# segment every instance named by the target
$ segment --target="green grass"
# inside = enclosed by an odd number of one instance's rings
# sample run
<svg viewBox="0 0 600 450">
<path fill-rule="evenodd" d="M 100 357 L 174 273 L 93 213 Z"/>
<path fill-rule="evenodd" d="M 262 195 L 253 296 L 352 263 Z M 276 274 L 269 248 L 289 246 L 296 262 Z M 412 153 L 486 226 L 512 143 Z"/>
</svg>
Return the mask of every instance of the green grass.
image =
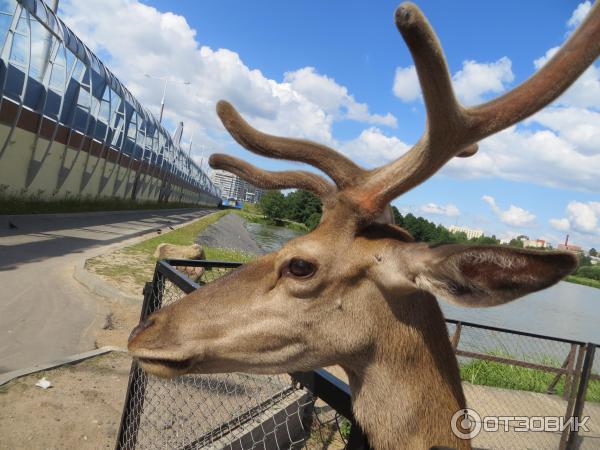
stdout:
<svg viewBox="0 0 600 450">
<path fill-rule="evenodd" d="M 296 231 L 307 233 L 309 230 L 305 224 L 284 219 L 275 220 L 266 218 L 260 214 L 243 210 L 242 211 L 236 210 L 235 213 L 239 215 L 245 219 L 249 222 L 256 223 L 273 226 L 282 226 L 290 229 Z"/>
<path fill-rule="evenodd" d="M 564 280 L 568 282 L 579 284 L 600 289 L 600 281 L 589 278 L 573 275 L 568 275 Z"/>
<path fill-rule="evenodd" d="M 215 248 L 209 247 L 204 248 L 207 260 L 221 261 L 236 262 L 240 262 L 244 263 L 249 261 L 255 258 L 256 256 L 239 250 L 233 249 Z"/>
<path fill-rule="evenodd" d="M 179 245 L 189 245 L 193 244 L 198 235 L 204 231 L 208 226 L 216 222 L 225 215 L 229 214 L 231 210 L 222 210 L 196 220 L 192 223 L 173 231 L 168 232 L 146 240 L 125 248 L 125 250 L 153 254 L 157 246 L 162 243 L 167 243 Z"/>
<path fill-rule="evenodd" d="M 75 197 L 58 200 L 48 201 L 35 197 L 25 198 L 21 198 L 9 196 L 0 196 L 0 211 L 4 214 L 26 214 L 59 213 L 89 212 L 100 211 L 141 210 L 166 209 L 191 208 L 199 208 L 199 206 L 194 204 L 173 202 L 169 203 L 148 201 L 142 202 L 135 202 L 131 200 L 112 198 Z"/>
<path fill-rule="evenodd" d="M 467 363 L 460 364 L 461 379 L 472 384 L 496 387 L 508 389 L 543 393 L 547 392 L 548 387 L 554 378 L 555 374 L 525 367 L 484 360 L 474 359 Z M 600 380 L 591 380 L 588 385 L 586 400 L 594 402 L 600 402 Z M 538 358 L 537 363 L 560 368 L 560 362 L 548 357 Z M 564 391 L 564 375 L 556 385 L 555 392 L 561 396 Z M 496 351 L 488 353 L 492 355 L 513 358 L 505 352 Z"/>
<path fill-rule="evenodd" d="M 221 210 L 197 220 L 176 230 L 161 234 L 116 251 L 110 254 L 99 256 L 86 261 L 86 268 L 109 279 L 119 287 L 133 293 L 140 292 L 145 282 L 151 279 L 156 262 L 154 255 L 157 246 L 163 243 L 169 243 L 179 245 L 189 245 L 193 244 L 198 235 L 202 233 L 207 227 L 216 222 L 225 215 L 232 213 L 232 210 Z M 234 249 L 204 247 L 207 260 L 213 260 L 239 262 L 248 262 L 256 256 Z"/>
</svg>

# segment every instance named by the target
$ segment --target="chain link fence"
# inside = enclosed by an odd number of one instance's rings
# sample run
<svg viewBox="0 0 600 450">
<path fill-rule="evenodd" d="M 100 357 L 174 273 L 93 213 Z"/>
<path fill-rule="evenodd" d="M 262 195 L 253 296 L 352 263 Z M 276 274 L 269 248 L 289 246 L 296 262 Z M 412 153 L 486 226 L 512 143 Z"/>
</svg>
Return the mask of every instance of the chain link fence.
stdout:
<svg viewBox="0 0 600 450">
<path fill-rule="evenodd" d="M 523 333 L 449 320 L 448 324 L 449 334 L 458 359 L 460 371 L 471 419 L 480 430 L 472 441 L 474 447 L 489 449 L 560 449 L 569 448 L 600 449 L 600 379 L 597 368 L 593 368 L 593 353 L 594 345 L 552 337 Z M 577 433 L 572 433 L 570 424 L 578 423 L 579 417 L 589 416 L 585 424 L 589 431 L 583 429 Z M 586 356 L 589 360 L 589 372 L 584 374 Z"/>
<path fill-rule="evenodd" d="M 187 375 L 169 381 L 147 376 L 134 360 L 116 449 L 310 449 L 368 449 L 366 439 L 353 420 L 348 386 L 324 370 L 287 375 L 269 376 L 245 374 Z M 595 345 L 586 343 L 501 329 L 448 319 L 448 332 L 457 356 L 469 411 L 464 417 L 470 419 L 474 430 L 473 447 L 485 449 L 600 449 L 600 391 L 599 360 L 594 361 Z M 199 261 L 169 260 L 159 262 L 152 282 L 146 285 L 142 318 L 234 269 L 240 264 Z M 586 429 L 574 433 L 568 425 L 584 422 Z"/>
</svg>

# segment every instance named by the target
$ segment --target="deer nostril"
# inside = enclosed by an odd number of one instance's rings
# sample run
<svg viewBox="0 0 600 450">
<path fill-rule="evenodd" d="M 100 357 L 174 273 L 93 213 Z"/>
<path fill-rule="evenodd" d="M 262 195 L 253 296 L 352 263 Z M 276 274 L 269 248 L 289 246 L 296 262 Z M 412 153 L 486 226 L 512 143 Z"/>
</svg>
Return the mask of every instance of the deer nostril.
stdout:
<svg viewBox="0 0 600 450">
<path fill-rule="evenodd" d="M 132 331 L 129 337 L 128 341 L 130 341 L 134 338 L 141 332 L 149 327 L 155 323 L 154 319 L 146 319 L 135 327 Z"/>
</svg>

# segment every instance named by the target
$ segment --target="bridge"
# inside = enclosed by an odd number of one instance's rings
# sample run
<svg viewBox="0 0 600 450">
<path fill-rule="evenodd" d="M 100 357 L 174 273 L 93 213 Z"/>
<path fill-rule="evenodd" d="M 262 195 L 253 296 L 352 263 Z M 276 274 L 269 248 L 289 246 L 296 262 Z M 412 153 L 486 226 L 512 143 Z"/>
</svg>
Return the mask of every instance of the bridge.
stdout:
<svg viewBox="0 0 600 450">
<path fill-rule="evenodd" d="M 0 190 L 0 196 L 54 200 L 69 198 L 116 198 L 142 201 L 179 202 L 214 206 L 219 203 L 220 191 L 154 116 L 140 103 L 102 62 L 57 16 L 42 0 L 8 0 L 0 2 Z"/>
</svg>

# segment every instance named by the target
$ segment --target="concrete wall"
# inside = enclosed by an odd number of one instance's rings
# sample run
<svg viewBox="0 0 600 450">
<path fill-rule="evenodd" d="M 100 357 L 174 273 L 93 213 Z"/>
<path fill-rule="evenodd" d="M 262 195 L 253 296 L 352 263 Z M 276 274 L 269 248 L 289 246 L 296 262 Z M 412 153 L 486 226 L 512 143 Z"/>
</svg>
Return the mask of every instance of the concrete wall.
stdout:
<svg viewBox="0 0 600 450">
<path fill-rule="evenodd" d="M 49 201 L 70 198 L 110 198 L 133 199 L 137 201 L 158 201 L 160 190 L 165 181 L 156 176 L 157 170 L 150 169 L 147 173 L 140 173 L 136 191 L 133 193 L 137 172 L 131 168 L 108 161 L 83 150 L 79 151 L 56 141 L 49 146 L 49 141 L 42 138 L 36 139 L 36 134 L 21 128 L 15 128 L 7 147 L 0 157 L 0 195 L 17 197 L 25 199 L 33 197 Z M 168 200 L 174 202 L 182 202 L 215 206 L 219 202 L 204 192 L 196 192 L 179 181 L 174 180 L 168 184 L 170 193 Z M 4 142 L 10 130 L 9 126 L 0 123 L 0 143 Z M 84 172 L 89 173 L 90 177 L 84 177 Z"/>
</svg>

